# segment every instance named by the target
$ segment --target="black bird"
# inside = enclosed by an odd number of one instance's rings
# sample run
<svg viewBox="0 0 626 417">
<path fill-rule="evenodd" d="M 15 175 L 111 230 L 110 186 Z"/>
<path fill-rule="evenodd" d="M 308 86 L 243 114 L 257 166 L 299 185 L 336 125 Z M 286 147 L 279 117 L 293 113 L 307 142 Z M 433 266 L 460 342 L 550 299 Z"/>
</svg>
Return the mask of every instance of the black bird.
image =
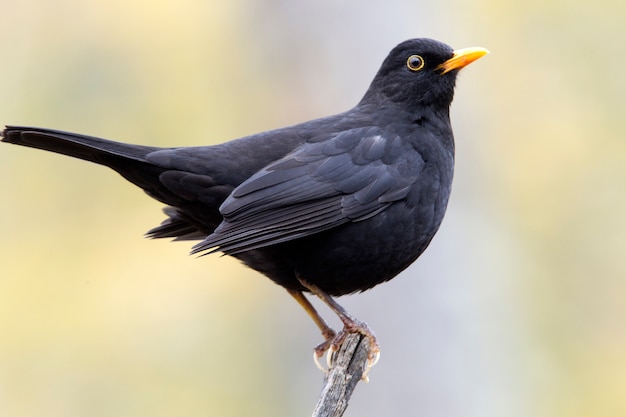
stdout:
<svg viewBox="0 0 626 417">
<path fill-rule="evenodd" d="M 362 100 L 347 112 L 234 140 L 215 146 L 164 148 L 126 144 L 83 135 L 47 129 L 9 126 L 2 132 L 2 141 L 51 151 L 108 166 L 167 206 L 164 211 L 168 218 L 159 226 L 147 232 L 147 237 L 202 241 L 193 247 L 192 253 L 222 252 L 235 257 L 285 288 L 305 309 L 321 330 L 326 341 L 315 349 L 319 357 L 331 346 L 336 347 L 348 332 L 360 332 L 370 337 L 373 355 L 379 350 L 371 329 L 345 312 L 331 297 L 367 290 L 394 277 L 412 263 L 427 247 L 442 221 L 450 193 L 454 161 L 454 144 L 449 115 L 458 70 L 489 52 L 482 48 L 469 48 L 455 51 L 447 45 L 431 39 L 412 39 L 399 44 L 387 56 Z M 303 292 L 310 292 L 321 298 L 342 320 L 344 328 L 338 335 L 328 326 L 305 297 Z"/>
</svg>

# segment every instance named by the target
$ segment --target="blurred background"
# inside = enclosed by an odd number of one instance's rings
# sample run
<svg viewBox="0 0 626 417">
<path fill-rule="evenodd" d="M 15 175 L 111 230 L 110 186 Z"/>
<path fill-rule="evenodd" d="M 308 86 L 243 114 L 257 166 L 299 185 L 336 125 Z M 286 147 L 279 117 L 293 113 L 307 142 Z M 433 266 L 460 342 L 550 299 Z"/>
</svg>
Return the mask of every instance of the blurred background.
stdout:
<svg viewBox="0 0 626 417">
<path fill-rule="evenodd" d="M 349 109 L 359 100 L 390 48 L 411 37 L 434 37 L 455 47 L 484 46 L 493 53 L 461 72 L 452 114 L 457 143 L 457 167 L 453 194 L 443 226 L 425 254 L 397 279 L 366 293 L 339 301 L 376 331 L 382 346 L 381 362 L 370 372 L 371 383 L 359 385 L 345 416 L 626 416 L 626 151 L 625 2 L 609 0 L 590 2 L 410 1 L 243 1 L 184 0 L 87 2 L 76 0 L 0 0 L 0 122 L 56 128 L 142 144 L 176 146 L 211 144 Z M 162 221 L 161 206 L 108 169 L 36 150 L 0 145 L 0 416 L 298 416 L 311 414 L 323 379 L 311 360 L 311 348 L 321 341 L 316 327 L 284 291 L 260 275 L 225 257 L 188 257 L 189 244 L 145 240 L 141 234 Z"/>
</svg>

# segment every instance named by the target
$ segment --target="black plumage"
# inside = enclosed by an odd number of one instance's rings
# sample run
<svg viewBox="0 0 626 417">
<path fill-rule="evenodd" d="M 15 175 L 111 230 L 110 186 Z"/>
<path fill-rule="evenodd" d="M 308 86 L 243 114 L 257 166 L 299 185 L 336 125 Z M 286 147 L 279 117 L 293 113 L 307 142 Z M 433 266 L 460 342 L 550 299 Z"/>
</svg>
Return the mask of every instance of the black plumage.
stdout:
<svg viewBox="0 0 626 417">
<path fill-rule="evenodd" d="M 356 321 L 328 297 L 363 291 L 392 278 L 414 261 L 426 248 L 442 221 L 450 193 L 454 162 L 454 144 L 449 115 L 457 71 L 486 53 L 485 49 L 473 48 L 457 51 L 442 43 L 427 39 L 413 39 L 396 46 L 386 58 L 364 97 L 354 108 L 344 113 L 246 137 L 214 146 L 178 148 L 160 148 L 120 143 L 82 135 L 46 129 L 8 126 L 2 134 L 2 141 L 57 152 L 108 166 L 168 206 L 164 223 L 148 232 L 148 237 L 201 240 L 193 249 L 193 253 L 223 252 L 232 255 L 287 289 L 313 317 L 327 339 L 320 352 L 328 347 L 334 334 L 302 295 L 302 291 L 311 291 L 329 303 L 342 319 L 348 331 L 370 332 L 364 324 Z"/>
</svg>

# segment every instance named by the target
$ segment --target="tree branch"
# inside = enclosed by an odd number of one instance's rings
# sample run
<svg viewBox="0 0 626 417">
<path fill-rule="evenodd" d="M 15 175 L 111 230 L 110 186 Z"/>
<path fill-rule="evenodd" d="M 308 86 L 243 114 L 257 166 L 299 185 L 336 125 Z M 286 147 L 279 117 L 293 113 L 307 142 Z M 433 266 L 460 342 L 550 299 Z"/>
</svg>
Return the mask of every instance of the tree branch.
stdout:
<svg viewBox="0 0 626 417">
<path fill-rule="evenodd" d="M 370 348 L 370 343 L 369 338 L 357 333 L 350 333 L 345 339 L 338 352 L 333 354 L 333 365 L 327 374 L 324 380 L 324 384 L 317 404 L 313 412 L 312 417 L 338 417 L 342 416 L 348 406 L 348 402 L 357 384 L 362 378 L 368 362 L 368 356 Z"/>
</svg>

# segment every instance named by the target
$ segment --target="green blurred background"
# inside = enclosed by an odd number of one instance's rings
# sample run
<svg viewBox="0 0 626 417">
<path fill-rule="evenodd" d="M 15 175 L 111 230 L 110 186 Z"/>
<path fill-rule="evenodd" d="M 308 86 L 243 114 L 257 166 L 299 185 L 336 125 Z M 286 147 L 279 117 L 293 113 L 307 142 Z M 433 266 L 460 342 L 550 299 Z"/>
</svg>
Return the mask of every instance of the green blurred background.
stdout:
<svg viewBox="0 0 626 417">
<path fill-rule="evenodd" d="M 411 1 L 172 1 L 0 0 L 0 122 L 63 129 L 136 143 L 167 146 L 211 144 L 348 109 L 358 101 L 389 49 L 410 37 L 433 37 L 457 47 L 486 46 L 493 53 L 461 72 L 452 113 L 457 142 L 457 170 L 452 199 L 442 229 L 422 258 L 395 280 L 362 295 L 342 298 L 341 303 L 376 330 L 383 348 L 381 361 L 372 372 L 370 385 L 359 385 L 346 416 L 626 416 L 626 115 L 626 2 L 609 0 L 591 2 Z M 282 289 L 228 258 L 187 256 L 190 244 L 142 240 L 142 233 L 161 222 L 160 206 L 111 171 L 87 163 L 34 150 L 1 145 L 0 158 L 0 416 L 295 416 L 311 414 L 323 378 L 311 362 L 311 348 L 321 340 L 316 328 Z"/>
</svg>

